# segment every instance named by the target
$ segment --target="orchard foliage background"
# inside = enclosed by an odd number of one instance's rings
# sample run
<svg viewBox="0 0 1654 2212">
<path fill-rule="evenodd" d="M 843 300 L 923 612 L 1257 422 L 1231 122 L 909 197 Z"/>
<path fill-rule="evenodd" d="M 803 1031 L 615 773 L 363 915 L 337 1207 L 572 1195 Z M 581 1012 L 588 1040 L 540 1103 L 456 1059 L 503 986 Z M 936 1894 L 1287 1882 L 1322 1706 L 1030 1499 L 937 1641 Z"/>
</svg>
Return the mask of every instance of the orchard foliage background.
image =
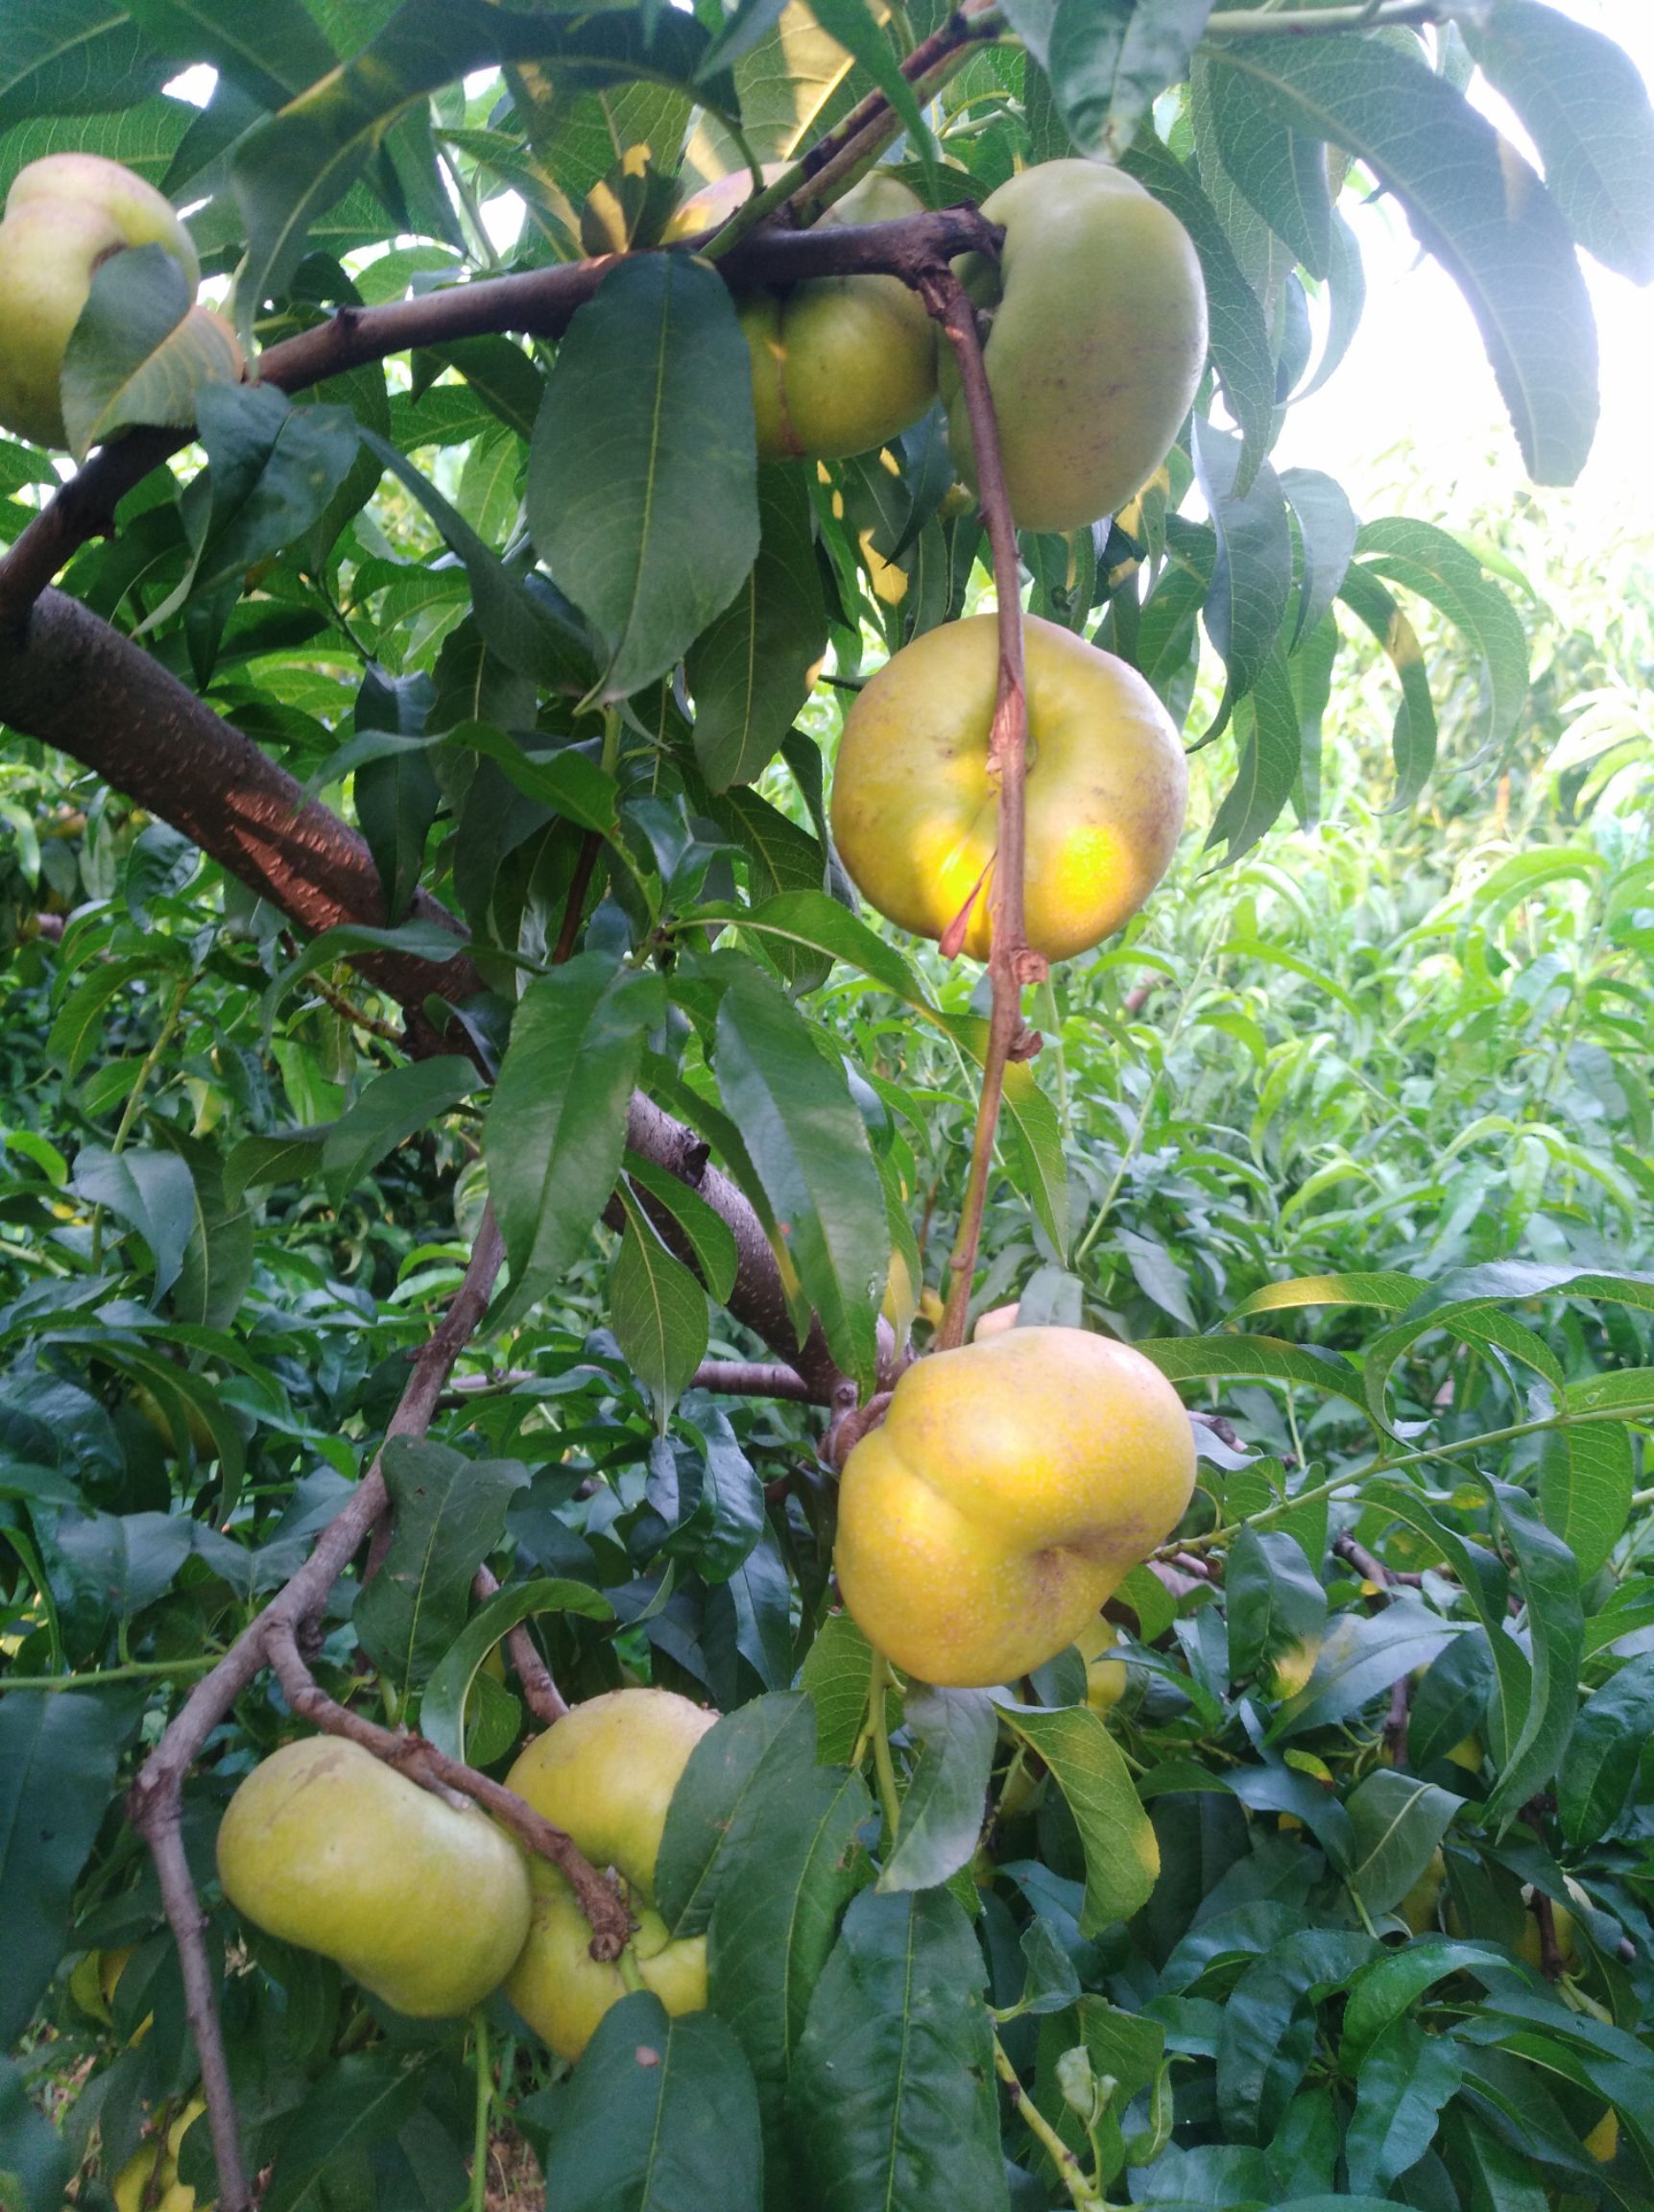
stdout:
<svg viewBox="0 0 1654 2212">
<path fill-rule="evenodd" d="M 710 1934 L 711 2009 L 673 2023 L 634 1994 L 565 2079 L 499 1999 L 470 2023 L 417 2026 L 233 1917 L 215 1889 L 211 1837 L 235 1781 L 296 1724 L 273 1680 L 250 1671 L 180 1800 L 248 2161 L 273 2211 L 445 2212 L 548 2173 L 554 2208 L 1406 2202 L 1426 2212 L 1654 2203 L 1654 1564 L 1650 1563 L 1653 872 L 1646 544 L 1558 568 L 1541 507 L 1450 534 L 1423 492 L 1357 520 L 1337 472 L 1270 465 L 1284 410 L 1336 371 L 1363 304 L 1354 204 L 1389 193 L 1465 293 L 1533 478 L 1570 481 L 1594 425 L 1594 342 L 1575 246 L 1639 282 L 1654 274 L 1654 117 L 1618 50 L 1533 1 L 1217 12 L 1195 0 L 1010 0 L 991 14 L 835 0 L 592 8 L 280 0 L 231 12 L 175 0 L 12 0 L 0 44 L 0 179 L 62 147 L 110 153 L 187 206 L 212 290 L 287 380 L 204 389 L 175 430 L 113 443 L 54 507 L 60 461 L 0 444 L 0 1644 L 1 2195 L 29 2212 L 107 2205 L 110 2177 L 197 2093 L 179 1950 L 124 1794 L 170 1718 L 353 1497 L 494 1204 L 508 1284 L 414 1432 L 384 1452 L 395 1530 L 314 1602 L 310 1662 L 332 1695 L 499 1774 L 531 1718 L 485 1655 L 525 1621 L 564 1696 L 648 1678 L 727 1712 L 673 1811 L 659 1887 L 673 1926 Z M 1212 373 L 1190 428 L 1126 527 L 1021 541 L 1028 604 L 1135 661 L 1199 746 L 1181 862 L 1132 930 L 1032 996 L 1044 1052 L 1013 1073 L 972 1300 L 1118 1332 L 1187 1386 L 1203 1457 L 1188 1521 L 1115 1599 L 1131 1686 L 1105 1726 L 1071 1652 L 1004 1697 L 917 1690 L 891 1718 L 902 1815 L 891 1834 L 866 1773 L 867 1648 L 830 1601 L 832 1490 L 821 1431 L 891 1368 L 885 1286 L 942 1287 L 969 1155 L 987 1008 L 978 978 L 862 915 L 824 839 L 824 801 L 843 703 L 888 652 L 990 591 L 981 532 L 931 418 L 882 456 L 754 472 L 734 315 L 707 264 L 638 256 L 597 288 L 583 257 L 655 239 L 683 180 L 847 140 L 942 207 L 974 203 L 1021 162 L 1117 157 L 1189 227 L 1211 300 Z M 135 340 L 132 257 L 102 274 L 75 345 L 83 445 L 165 416 L 186 338 Z M 1543 187 L 1461 96 L 1478 63 L 1532 137 Z M 183 2139 L 183 2184 L 226 2198 L 204 2125 Z M 204 107 L 164 89 L 196 62 L 218 73 Z"/>
</svg>

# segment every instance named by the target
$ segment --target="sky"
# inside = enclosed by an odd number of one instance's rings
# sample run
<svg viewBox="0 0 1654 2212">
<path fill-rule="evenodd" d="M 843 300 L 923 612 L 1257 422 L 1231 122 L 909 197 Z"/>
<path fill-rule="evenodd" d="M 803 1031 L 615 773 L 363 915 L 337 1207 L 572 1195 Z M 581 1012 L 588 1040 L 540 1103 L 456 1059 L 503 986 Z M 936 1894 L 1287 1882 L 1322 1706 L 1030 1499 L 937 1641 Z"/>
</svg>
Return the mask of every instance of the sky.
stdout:
<svg viewBox="0 0 1654 2212">
<path fill-rule="evenodd" d="M 1351 353 L 1324 390 L 1291 412 L 1274 458 L 1279 466 L 1318 467 L 1340 478 L 1363 512 L 1383 512 L 1395 474 L 1394 448 L 1408 443 L 1443 493 L 1444 513 L 1466 519 L 1478 503 L 1503 502 L 1527 481 L 1469 306 L 1441 267 L 1421 254 L 1399 209 L 1381 204 L 1351 211 L 1363 250 L 1369 294 L 1362 325 Z M 1598 322 L 1602 357 L 1603 418 L 1590 460 L 1576 487 L 1539 495 L 1558 533 L 1593 535 L 1614 527 L 1633 529 L 1654 546 L 1654 286 L 1644 291 L 1582 257 Z M 1617 39 L 1654 85 L 1654 0 L 1560 0 L 1564 12 Z M 1480 102 L 1520 146 L 1527 143 L 1503 105 L 1489 96 Z"/>
</svg>

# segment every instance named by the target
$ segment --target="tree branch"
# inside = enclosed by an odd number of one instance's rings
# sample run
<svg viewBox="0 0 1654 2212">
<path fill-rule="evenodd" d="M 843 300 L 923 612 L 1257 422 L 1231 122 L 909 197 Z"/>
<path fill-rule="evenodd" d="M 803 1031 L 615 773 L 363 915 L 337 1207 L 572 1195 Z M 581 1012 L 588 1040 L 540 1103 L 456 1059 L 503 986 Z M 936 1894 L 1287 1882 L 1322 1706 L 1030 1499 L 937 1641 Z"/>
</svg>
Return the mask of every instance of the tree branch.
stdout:
<svg viewBox="0 0 1654 2212">
<path fill-rule="evenodd" d="M 947 1350 L 962 1345 L 978 1248 L 1006 1067 L 1010 1060 L 1031 1057 L 1041 1040 L 1024 1029 L 1020 1011 L 1023 986 L 1044 980 L 1048 965 L 1026 943 L 1024 907 L 1026 741 L 1027 724 L 1019 560 L 993 402 L 971 301 L 950 269 L 924 276 L 917 289 L 954 350 L 971 432 L 980 504 L 992 549 L 998 619 L 997 692 L 988 746 L 990 773 L 999 786 L 996 852 L 993 865 L 992 940 L 988 966 L 992 1002 L 981 1098 L 959 1229 L 949 1262 L 952 1274 L 935 1349 Z"/>
<path fill-rule="evenodd" d="M 525 1702 L 542 1724 L 549 1726 L 565 1716 L 569 1709 L 531 1636 L 526 1623 L 519 1623 L 507 1632 L 505 1639 Z M 479 1603 L 486 1603 L 501 1588 L 497 1579 L 486 1565 L 479 1566 L 471 1585 Z"/>
<path fill-rule="evenodd" d="M 615 257 L 611 255 L 502 276 L 489 277 L 370 308 L 345 307 L 318 325 L 267 349 L 256 362 L 258 379 L 291 394 L 348 370 L 416 347 L 443 346 L 470 336 L 509 332 L 554 338 L 563 333 L 577 309 L 591 298 Z M 973 209 L 959 206 L 881 225 L 755 232 L 717 265 L 732 289 L 787 284 L 817 276 L 887 272 L 912 283 L 919 269 L 970 250 L 992 248 L 1001 234 Z M 144 476 L 191 441 L 193 431 L 135 428 L 96 452 L 0 557 L 0 634 L 21 627 L 32 605 L 79 546 L 112 530 L 116 505 Z"/>
<path fill-rule="evenodd" d="M 629 1909 L 612 1882 L 591 1865 L 570 1837 L 504 1786 L 448 1755 L 419 1735 L 387 1729 L 331 1698 L 317 1683 L 300 1652 L 295 1623 L 284 1618 L 274 1624 L 267 1637 L 269 1660 L 294 1711 L 324 1731 L 354 1742 L 419 1785 L 439 1793 L 457 1793 L 477 1803 L 531 1851 L 557 1866 L 574 1890 L 592 1932 L 591 1957 L 610 1963 L 620 1956 L 634 1925 Z"/>
<path fill-rule="evenodd" d="M 270 1658 L 271 1639 L 312 1619 L 389 1503 L 380 1455 L 320 1538 L 307 1560 L 210 1672 L 196 1685 L 133 1782 L 128 1800 L 129 1817 L 155 1856 L 166 1913 L 180 1956 L 189 2025 L 197 2042 L 225 2212 L 245 2212 L 251 2199 L 205 1943 L 205 1922 L 182 1851 L 180 1829 L 182 1782 L 214 1730 Z M 486 1214 L 464 1280 L 445 1315 L 419 1356 L 385 1436 L 422 1436 L 427 1431 L 453 1365 L 483 1316 L 504 1252 L 491 1211 Z"/>
<path fill-rule="evenodd" d="M 23 638 L 0 635 L 0 720 L 68 754 L 185 834 L 220 865 L 312 934 L 342 924 L 384 925 L 386 914 L 378 873 L 365 840 L 153 659 L 77 600 L 49 589 L 34 608 Z M 720 1214 L 735 1238 L 740 1265 L 728 1309 L 803 1374 L 815 1402 L 828 1405 L 844 1382 L 818 1325 L 799 1343 L 775 1254 L 757 1215 L 734 1184 L 710 1164 L 702 1140 L 639 1094 L 632 1101 L 627 1141 L 634 1150 L 695 1189 Z M 421 889 L 411 911 L 455 932 L 455 955 L 446 963 L 386 951 L 352 955 L 352 964 L 409 1012 L 408 1048 L 417 1056 L 469 1049 L 465 1037 L 430 1019 L 424 1005 L 430 998 L 460 1006 L 484 989 L 456 919 Z M 650 1215 L 681 1252 L 683 1234 L 663 1207 Z"/>
</svg>

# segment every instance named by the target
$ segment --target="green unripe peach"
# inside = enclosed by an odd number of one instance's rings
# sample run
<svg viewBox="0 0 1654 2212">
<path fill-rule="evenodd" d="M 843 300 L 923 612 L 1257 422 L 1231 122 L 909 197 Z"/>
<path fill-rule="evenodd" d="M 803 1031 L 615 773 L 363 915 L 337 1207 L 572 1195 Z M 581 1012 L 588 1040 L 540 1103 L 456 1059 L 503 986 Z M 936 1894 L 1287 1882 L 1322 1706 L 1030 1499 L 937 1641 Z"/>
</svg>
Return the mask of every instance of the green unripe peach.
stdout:
<svg viewBox="0 0 1654 2212">
<path fill-rule="evenodd" d="M 1118 1632 L 1113 1623 L 1099 1614 L 1075 1638 L 1075 1647 L 1087 1663 L 1087 1704 L 1095 1712 L 1106 1714 L 1118 1703 L 1128 1685 L 1129 1671 L 1123 1661 L 1108 1656 L 1118 1645 Z"/>
<path fill-rule="evenodd" d="M 1435 1927 L 1439 1901 L 1446 1882 L 1447 1868 L 1444 1855 L 1439 1847 L 1433 1851 L 1424 1870 L 1396 1909 L 1414 1936 L 1420 1936 Z"/>
<path fill-rule="evenodd" d="M 638 1925 L 624 1964 L 593 1961 L 589 1952 L 591 1931 L 569 1886 L 553 1866 L 535 1862 L 533 1916 L 528 1939 L 506 1984 L 506 1994 L 558 2056 L 577 2060 L 604 2013 L 638 1982 L 655 1991 L 671 2014 L 702 2009 L 707 2002 L 705 1937 L 673 1938 L 653 1904 L 656 1864 L 670 1800 L 695 1744 L 718 1717 L 667 1691 L 633 1687 L 606 1694 L 575 1708 L 524 1750 L 508 1776 L 509 1786 L 571 1838 L 593 1865 L 612 1868 L 625 1881 Z"/>
<path fill-rule="evenodd" d="M 882 275 L 812 278 L 784 293 L 768 291 L 737 300 L 737 311 L 752 359 L 759 459 L 847 457 L 878 447 L 920 418 L 935 398 L 937 374 L 935 327 L 917 296 L 901 280 Z M 895 221 L 922 211 L 922 203 L 900 180 L 875 171 L 823 215 L 817 228 Z M 727 179 L 683 202 L 667 228 L 667 239 L 687 237 L 730 216 L 747 196 L 747 179 Z"/>
<path fill-rule="evenodd" d="M 1058 160 L 1019 173 L 987 198 L 981 212 L 1006 230 L 998 268 L 981 256 L 968 256 L 960 271 L 978 304 L 995 313 L 984 354 L 998 421 L 1011 506 L 1019 526 L 1032 530 L 1066 532 L 1113 514 L 1138 493 L 1164 459 L 1191 404 L 1206 360 L 1208 330 L 1204 284 L 1192 243 L 1176 217 L 1122 171 L 1081 160 Z M 944 348 L 938 367 L 955 465 L 974 487 L 975 467 L 968 419 L 950 350 Z"/>
<path fill-rule="evenodd" d="M 219 1830 L 218 1865 L 226 1894 L 246 1917 L 277 1937 L 336 1960 L 357 1982 L 401 2012 L 419 2018 L 465 2013 L 499 1985 L 527 1936 L 532 1903 L 528 1869 L 519 1848 L 479 1810 L 457 1807 L 414 1783 L 355 1743 L 329 1736 L 288 1743 L 260 1764 L 238 1788 Z"/>
<path fill-rule="evenodd" d="M 11 186 L 0 229 L 0 424 L 37 444 L 59 447 L 68 443 L 60 399 L 60 377 L 69 338 L 87 300 L 94 272 L 103 261 L 126 248 L 158 243 L 182 265 L 192 292 L 200 278 L 199 261 L 192 241 L 169 202 L 144 180 L 115 161 L 84 152 L 46 156 L 21 170 Z"/>
</svg>

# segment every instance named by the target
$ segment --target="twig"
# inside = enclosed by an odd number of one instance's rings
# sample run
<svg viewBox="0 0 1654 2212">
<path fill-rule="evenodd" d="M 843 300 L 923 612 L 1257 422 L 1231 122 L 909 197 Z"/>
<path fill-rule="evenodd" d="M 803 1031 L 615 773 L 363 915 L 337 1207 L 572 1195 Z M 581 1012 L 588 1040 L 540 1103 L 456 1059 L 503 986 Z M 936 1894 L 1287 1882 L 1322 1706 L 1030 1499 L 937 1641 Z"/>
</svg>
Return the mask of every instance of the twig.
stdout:
<svg viewBox="0 0 1654 2212">
<path fill-rule="evenodd" d="M 1040 1043 L 1021 1022 L 1022 988 L 1045 980 L 1048 963 L 1026 943 L 1024 905 L 1025 828 L 1024 805 L 1027 725 L 1019 564 L 995 418 L 971 301 L 950 269 L 925 275 L 917 289 L 954 350 L 971 432 L 980 504 L 992 548 L 998 617 L 998 667 L 995 705 L 988 743 L 989 769 L 999 789 L 989 967 L 992 1003 L 982 1088 L 969 1178 L 950 1264 L 952 1274 L 935 1349 L 949 1350 L 963 1343 L 1007 1064 L 1014 1058 L 1029 1058 Z"/>
<path fill-rule="evenodd" d="M 578 938 L 586 896 L 604 840 L 599 831 L 587 830 L 584 835 L 570 882 L 562 928 L 549 964 L 555 966 L 566 963 L 572 956 Z"/>
<path fill-rule="evenodd" d="M 395 1023 L 369 1014 L 319 974 L 312 974 L 307 984 L 333 1012 L 354 1028 L 405 1049 L 406 1042 L 403 1032 Z"/>
<path fill-rule="evenodd" d="M 615 257 L 609 255 L 502 276 L 489 277 L 370 308 L 345 307 L 324 323 L 269 348 L 257 361 L 258 380 L 290 394 L 411 348 L 450 345 L 466 337 L 511 331 L 543 337 L 561 337 L 579 307 L 593 296 Z M 882 272 L 911 280 L 919 267 L 994 243 L 999 233 L 972 208 L 959 206 L 873 226 L 830 227 L 809 231 L 764 230 L 744 241 L 718 265 L 733 288 L 790 283 L 811 276 Z M 99 449 L 0 556 L 0 633 L 16 634 L 26 625 L 30 608 L 79 546 L 110 531 L 120 498 L 193 438 L 193 430 L 138 428 Z"/>
<path fill-rule="evenodd" d="M 793 1367 L 775 1362 L 707 1360 L 700 1365 L 689 1385 L 715 1394 L 818 1404 L 820 1395 Z"/>
<path fill-rule="evenodd" d="M 1386 1604 L 1393 1599 L 1397 1584 L 1423 1585 L 1420 1574 L 1392 1570 L 1346 1530 L 1334 1540 L 1333 1550 L 1385 1595 Z M 1382 1733 L 1394 1767 L 1399 1769 L 1407 1767 L 1412 1680 L 1410 1669 L 1398 1676 L 1391 1686 L 1390 1699 Z"/>
<path fill-rule="evenodd" d="M 1276 11 L 1261 9 L 1224 11 L 1209 16 L 1204 33 L 1207 37 L 1244 36 L 1276 34 L 1304 34 L 1344 29 L 1357 30 L 1394 26 L 1426 26 L 1442 22 L 1448 11 L 1435 0 L 1352 0 L 1352 4 Z"/>
<path fill-rule="evenodd" d="M 536 1717 L 548 1726 L 564 1717 L 569 1709 L 524 1623 L 519 1623 L 506 1633 L 505 1639 L 524 1699 Z M 485 1602 L 498 1592 L 501 1585 L 486 1564 L 478 1567 L 471 1588 L 479 1602 Z"/>
<path fill-rule="evenodd" d="M 270 1658 L 273 1638 L 315 1617 L 345 1567 L 379 1520 L 388 1502 L 380 1455 L 319 1538 L 306 1562 L 190 1694 L 134 1780 L 128 1800 L 129 1816 L 155 1857 L 164 1906 L 180 1953 L 188 2018 L 201 2064 L 224 2212 L 247 2212 L 252 2198 L 224 2050 L 203 1911 L 183 1855 L 180 1827 L 182 1781 L 212 1733 Z M 387 1438 L 425 1434 L 455 1359 L 482 1319 L 504 1252 L 491 1210 L 486 1214 L 464 1280 L 440 1326 L 416 1358 L 407 1385 L 387 1428 Z"/>
<path fill-rule="evenodd" d="M 318 1685 L 299 1650 L 296 1625 L 285 1618 L 275 1624 L 267 1637 L 270 1661 L 295 1712 L 325 1731 L 356 1743 L 421 1787 L 471 1798 L 534 1852 L 558 1866 L 573 1889 L 592 1930 L 591 1954 L 604 1962 L 611 1962 L 625 1946 L 634 1923 L 616 1887 L 587 1862 L 570 1838 L 509 1789 L 446 1754 L 419 1736 L 387 1729 L 334 1700 Z"/>
<path fill-rule="evenodd" d="M 1056 2168 L 1077 2212 L 1091 2212 L 1091 2208 L 1101 2208 L 1104 2200 L 1078 2159 L 1038 2109 L 1019 2080 L 1013 2063 L 995 2034 L 995 2071 L 1008 2091 L 1011 2102 Z"/>
</svg>

